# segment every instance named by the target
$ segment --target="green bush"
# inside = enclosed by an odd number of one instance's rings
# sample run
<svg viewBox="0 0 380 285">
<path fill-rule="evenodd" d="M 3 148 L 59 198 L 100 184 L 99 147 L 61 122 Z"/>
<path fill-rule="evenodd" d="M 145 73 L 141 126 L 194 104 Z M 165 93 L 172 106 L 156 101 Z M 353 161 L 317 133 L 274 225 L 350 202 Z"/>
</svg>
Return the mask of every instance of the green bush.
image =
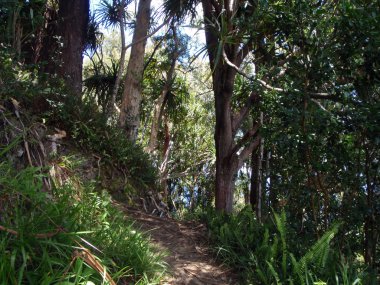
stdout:
<svg viewBox="0 0 380 285">
<path fill-rule="evenodd" d="M 126 139 L 124 132 L 113 122 L 100 112 L 98 106 L 91 100 L 82 100 L 74 96 L 65 96 L 57 103 L 50 120 L 51 124 L 60 126 L 64 129 L 68 131 L 75 144 L 85 151 L 94 153 L 99 156 L 104 164 L 126 176 L 131 184 L 135 185 L 135 188 L 141 189 L 146 189 L 155 185 L 157 178 L 157 171 L 149 157 L 143 150 L 140 145 L 133 143 Z"/>
<path fill-rule="evenodd" d="M 215 250 L 219 258 L 242 273 L 243 284 L 365 284 L 375 284 L 375 281 L 371 282 L 369 276 L 366 277 L 360 265 L 352 259 L 344 259 L 332 246 L 332 241 L 338 230 L 338 225 L 333 226 L 310 247 L 304 250 L 302 238 L 291 232 L 287 223 L 285 211 L 280 214 L 273 213 L 271 223 L 261 224 L 257 221 L 250 208 L 246 207 L 237 214 L 227 215 L 210 211 L 202 217 L 208 225 L 211 242 L 216 246 Z"/>
<path fill-rule="evenodd" d="M 129 282 L 143 284 L 158 282 L 165 270 L 161 257 L 150 245 L 148 240 L 133 228 L 131 221 L 126 220 L 123 214 L 115 209 L 108 194 L 104 193 L 100 194 L 94 192 L 91 185 L 79 185 L 78 181 L 68 180 L 64 187 L 54 189 L 53 195 L 41 192 L 42 184 L 42 177 L 38 168 L 27 168 L 16 174 L 8 163 L 1 162 L 0 169 L 0 284 L 86 284 L 90 281 L 96 284 L 107 284 L 107 278 L 103 278 L 106 270 L 115 281 L 122 280 Z M 98 269 L 90 260 L 97 260 Z"/>
</svg>

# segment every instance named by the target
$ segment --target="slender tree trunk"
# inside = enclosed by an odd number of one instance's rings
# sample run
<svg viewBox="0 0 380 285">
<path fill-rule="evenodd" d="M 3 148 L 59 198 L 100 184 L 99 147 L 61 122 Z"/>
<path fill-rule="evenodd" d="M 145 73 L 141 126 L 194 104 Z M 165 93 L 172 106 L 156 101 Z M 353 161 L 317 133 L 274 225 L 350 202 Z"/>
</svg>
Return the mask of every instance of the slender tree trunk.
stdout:
<svg viewBox="0 0 380 285">
<path fill-rule="evenodd" d="M 160 95 L 155 101 L 151 127 L 151 131 L 148 145 L 147 150 L 148 153 L 152 153 L 157 147 L 157 142 L 158 130 L 161 122 L 164 106 L 165 108 L 166 97 L 169 90 L 169 89 L 166 83 Z"/>
<path fill-rule="evenodd" d="M 198 186 L 196 190 L 196 188 L 198 176 L 193 176 L 193 180 L 191 184 L 189 186 L 189 193 L 190 199 L 189 204 L 189 208 L 191 212 L 194 212 L 195 209 L 198 204 L 199 187 Z"/>
<path fill-rule="evenodd" d="M 167 117 L 165 117 L 165 138 L 162 156 L 163 156 L 163 159 L 159 169 L 160 173 L 160 181 L 161 187 L 163 190 L 163 194 L 165 201 L 168 197 L 168 190 L 167 183 L 169 171 L 168 167 L 168 163 L 170 154 L 170 127 L 169 122 Z"/>
<path fill-rule="evenodd" d="M 159 97 L 155 103 L 154 111 L 152 121 L 151 131 L 148 148 L 148 152 L 152 152 L 156 149 L 157 145 L 157 139 L 158 131 L 162 117 L 166 101 L 167 95 L 171 88 L 173 81 L 175 68 L 177 60 L 179 55 L 178 48 L 178 44 L 176 44 L 175 51 L 171 54 L 171 58 L 172 58 L 170 67 L 167 73 L 166 81 Z M 173 26 L 173 32 L 176 43 L 177 41 L 175 34 L 175 29 Z"/>
<path fill-rule="evenodd" d="M 22 8 L 22 5 L 18 4 L 20 5 L 16 5 L 14 10 L 12 13 L 11 35 L 12 43 L 12 47 L 16 52 L 17 58 L 20 58 L 21 54 L 21 45 L 23 34 L 23 29 L 21 23 L 20 17 L 20 13 Z"/>
<path fill-rule="evenodd" d="M 130 59 L 128 64 L 121 107 L 119 121 L 120 127 L 124 129 L 129 140 L 136 141 L 140 122 L 140 113 L 141 93 L 144 62 L 144 58 L 146 42 L 146 37 L 148 33 L 150 21 L 150 12 L 151 0 L 140 0 L 139 2 L 135 28 L 132 41 L 134 44 L 131 49 Z"/>
<path fill-rule="evenodd" d="M 60 21 L 58 26 L 59 34 L 62 39 L 63 47 L 61 53 L 62 64 L 58 71 L 59 75 L 64 79 L 67 85 L 75 94 L 80 95 L 82 90 L 82 78 L 83 52 L 87 31 L 87 27 L 89 19 L 89 0 L 59 0 L 59 9 L 58 16 Z"/>
<path fill-rule="evenodd" d="M 270 209 L 271 205 L 270 195 L 271 191 L 270 183 L 271 171 L 270 167 L 271 151 L 270 151 L 266 149 L 264 157 L 265 157 L 265 170 L 263 173 L 263 179 L 264 191 L 268 193 L 268 195 L 264 195 L 264 197 L 268 196 L 268 198 L 266 201 L 267 208 Z"/>
<path fill-rule="evenodd" d="M 250 177 L 249 175 L 249 171 L 250 167 L 248 162 L 246 165 L 246 171 L 248 178 L 247 176 L 247 181 L 246 186 L 245 184 L 243 189 L 244 199 L 244 203 L 245 205 L 249 205 L 250 203 L 250 181 L 252 178 L 252 172 Z"/>
<path fill-rule="evenodd" d="M 262 202 L 263 198 L 262 195 L 263 173 L 263 169 L 264 147 L 264 139 L 260 139 L 260 143 L 259 147 L 256 151 L 252 153 L 252 158 L 251 163 L 252 167 L 251 172 L 252 172 L 251 181 L 251 190 L 250 197 L 252 208 L 255 212 L 258 220 L 260 223 L 262 219 Z M 261 111 L 260 118 L 260 123 L 263 124 L 263 114 Z"/>
<path fill-rule="evenodd" d="M 258 194 L 257 196 L 258 190 L 258 182 L 257 184 L 258 178 L 258 170 L 257 172 L 258 166 L 258 162 L 259 158 L 258 151 L 256 151 L 252 153 L 251 160 L 251 173 L 252 171 L 251 180 L 250 199 L 251 206 L 253 211 L 256 212 L 257 206 Z"/>
<path fill-rule="evenodd" d="M 364 168 L 364 172 L 366 181 L 367 195 L 367 203 L 368 213 L 365 217 L 364 222 L 364 255 L 365 263 L 371 267 L 371 268 L 375 268 L 376 264 L 376 250 L 379 238 L 378 231 L 376 227 L 376 220 L 375 197 L 374 184 L 371 178 L 370 169 L 371 162 L 373 159 L 370 154 L 370 151 L 363 138 L 363 146 L 365 155 Z"/>
<path fill-rule="evenodd" d="M 119 90 L 120 84 L 124 69 L 125 61 L 126 50 L 125 35 L 125 31 L 124 10 L 126 5 L 125 0 L 122 0 L 118 8 L 118 19 L 120 27 L 121 41 L 121 52 L 120 56 L 119 67 L 116 78 L 114 87 L 112 92 L 111 99 L 110 103 L 108 107 L 108 116 L 110 117 L 112 116 L 115 109 L 115 105 L 117 94 Z"/>
</svg>

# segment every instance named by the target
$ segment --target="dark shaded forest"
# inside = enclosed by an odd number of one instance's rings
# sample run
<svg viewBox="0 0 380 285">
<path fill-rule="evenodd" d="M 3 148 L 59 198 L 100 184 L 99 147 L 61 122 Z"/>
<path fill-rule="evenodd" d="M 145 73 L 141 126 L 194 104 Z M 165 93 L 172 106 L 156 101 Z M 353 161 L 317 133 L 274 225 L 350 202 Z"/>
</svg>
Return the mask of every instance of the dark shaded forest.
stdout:
<svg viewBox="0 0 380 285">
<path fill-rule="evenodd" d="M 240 284 L 378 284 L 380 264 L 380 148 L 380 2 L 364 0 L 325 1 L 285 0 L 163 0 L 103 0 L 92 3 L 88 0 L 0 0 L 0 284 L 183 284 L 179 283 L 163 283 L 168 270 L 164 255 L 118 205 L 124 205 L 164 220 L 193 221 L 206 226 L 208 234 L 204 238 L 216 258 L 238 275 Z"/>
</svg>

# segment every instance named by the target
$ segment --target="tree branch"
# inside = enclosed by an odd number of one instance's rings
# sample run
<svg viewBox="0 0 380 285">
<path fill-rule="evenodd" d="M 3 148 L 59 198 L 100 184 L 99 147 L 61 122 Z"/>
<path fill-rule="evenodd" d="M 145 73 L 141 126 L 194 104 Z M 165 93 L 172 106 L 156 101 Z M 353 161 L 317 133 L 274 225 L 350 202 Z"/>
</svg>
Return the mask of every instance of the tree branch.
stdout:
<svg viewBox="0 0 380 285">
<path fill-rule="evenodd" d="M 234 147 L 231 151 L 231 155 L 233 155 L 238 152 L 249 139 L 255 136 L 258 132 L 260 125 L 260 123 L 256 123 L 249 131 L 247 131 L 237 144 Z"/>
<path fill-rule="evenodd" d="M 260 145 L 261 137 L 259 134 L 248 146 L 246 146 L 240 154 L 238 160 L 238 168 L 239 170 L 242 166 L 244 162 L 255 149 Z"/>
<path fill-rule="evenodd" d="M 337 98 L 335 95 L 327 93 L 306 93 L 311 97 L 309 98 L 318 99 L 328 99 L 333 100 Z"/>
<path fill-rule="evenodd" d="M 232 119 L 232 130 L 234 136 L 239 127 L 249 113 L 249 111 L 253 105 L 259 101 L 259 95 L 257 92 L 253 91 L 252 91 L 250 95 L 247 99 L 245 104 L 236 115 L 235 113 Z"/>
<path fill-rule="evenodd" d="M 228 59 L 227 55 L 223 49 L 223 57 L 226 63 L 231 67 L 238 73 L 244 77 L 252 81 L 256 81 L 260 83 L 264 88 L 275 91 L 281 92 L 285 92 L 288 91 L 282 88 L 276 87 L 275 87 L 269 84 L 262 80 L 249 75 L 240 69 Z M 311 97 L 309 98 L 320 99 L 332 99 L 337 98 L 332 94 L 321 92 L 306 92 L 306 94 Z M 293 91 L 299 93 L 304 93 L 298 89 L 293 89 Z"/>
<path fill-rule="evenodd" d="M 169 174 L 167 178 L 165 179 L 173 179 L 187 176 L 192 175 L 196 175 L 202 173 L 202 171 L 191 171 L 193 168 L 194 166 L 198 166 L 205 163 L 210 162 L 214 159 L 212 158 L 207 158 L 200 161 L 194 165 L 193 166 L 193 167 L 188 167 L 186 170 L 182 171 L 183 172 Z"/>
<path fill-rule="evenodd" d="M 144 71 L 146 70 L 156 53 L 158 49 L 161 45 L 164 39 L 164 37 L 162 37 L 155 46 L 148 60 L 147 61 L 144 66 Z M 169 30 L 168 30 L 164 36 L 168 33 Z"/>
<path fill-rule="evenodd" d="M 241 67 L 240 66 L 245 58 L 246 58 L 249 52 L 251 51 L 253 43 L 253 39 L 249 39 L 247 43 L 238 51 L 236 59 L 237 59 L 237 67 Z"/>
<path fill-rule="evenodd" d="M 136 41 L 129 44 L 123 48 L 126 50 L 135 45 L 147 39 L 155 34 L 164 26 L 170 22 L 171 18 L 172 17 L 168 17 L 165 21 L 150 33 L 147 35 L 137 40 Z"/>
</svg>

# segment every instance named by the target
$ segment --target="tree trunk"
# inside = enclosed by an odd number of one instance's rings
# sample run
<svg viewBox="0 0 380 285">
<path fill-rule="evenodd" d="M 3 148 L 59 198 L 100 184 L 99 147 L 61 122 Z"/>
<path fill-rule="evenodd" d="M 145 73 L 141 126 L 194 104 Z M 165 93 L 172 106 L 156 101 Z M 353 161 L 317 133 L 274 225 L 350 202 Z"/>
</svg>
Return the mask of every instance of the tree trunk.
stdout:
<svg viewBox="0 0 380 285">
<path fill-rule="evenodd" d="M 232 146 L 231 138 L 232 138 L 230 114 L 230 100 L 225 97 L 230 98 L 230 94 L 222 94 L 228 92 L 221 83 L 222 82 L 215 71 L 214 80 L 215 109 L 216 115 L 216 123 L 214 137 L 216 149 L 216 174 L 215 205 L 217 210 L 225 210 L 227 213 L 232 211 L 233 198 L 232 196 L 234 168 L 236 168 L 237 162 L 231 163 L 230 160 L 233 160 L 229 156 Z"/>
<path fill-rule="evenodd" d="M 160 95 L 157 99 L 155 103 L 154 111 L 152 121 L 151 130 L 148 148 L 147 149 L 149 153 L 153 152 L 157 146 L 157 139 L 158 131 L 162 117 L 167 97 L 167 95 L 171 88 L 173 81 L 176 63 L 179 56 L 178 45 L 178 41 L 176 35 L 176 30 L 174 26 L 172 27 L 175 43 L 175 48 L 173 52 L 170 56 L 172 60 L 171 59 L 171 64 L 166 77 L 166 81 L 164 85 Z"/>
<path fill-rule="evenodd" d="M 255 212 L 258 220 L 260 223 L 262 219 L 262 192 L 263 170 L 263 163 L 264 153 L 264 143 L 263 139 L 260 139 L 260 147 L 256 151 L 252 153 L 252 159 L 251 163 L 252 167 L 251 172 L 252 170 L 251 183 L 251 190 L 250 197 L 252 208 Z M 263 114 L 261 111 L 260 119 L 261 125 L 263 121 Z"/>
<path fill-rule="evenodd" d="M 119 67 L 116 78 L 114 87 L 112 91 L 111 99 L 107 112 L 108 117 L 112 117 L 113 114 L 115 109 L 115 104 L 117 95 L 119 90 L 120 84 L 124 69 L 125 61 L 126 50 L 125 35 L 125 31 L 124 10 L 126 5 L 125 0 L 122 0 L 120 4 L 118 6 L 118 19 L 120 27 L 121 43 L 121 51 L 120 58 Z"/>
<path fill-rule="evenodd" d="M 206 43 L 208 52 L 213 81 L 213 88 L 215 100 L 216 123 L 214 135 L 216 154 L 215 206 L 217 210 L 229 213 L 232 212 L 233 204 L 233 198 L 234 182 L 237 172 L 244 162 L 258 145 L 259 140 L 257 134 L 259 125 L 255 125 L 252 129 L 245 133 L 241 139 L 235 142 L 235 136 L 242 123 L 249 113 L 249 109 L 257 101 L 258 97 L 256 93 L 252 92 L 248 97 L 245 106 L 236 112 L 232 112 L 231 100 L 233 93 L 235 79 L 237 71 L 243 60 L 247 56 L 250 46 L 248 45 L 243 46 L 239 43 L 222 43 L 219 37 L 219 32 L 216 28 L 222 25 L 221 21 L 227 21 L 226 27 L 233 33 L 234 25 L 231 20 L 232 16 L 236 11 L 237 6 L 226 5 L 222 6 L 218 1 L 202 0 L 204 16 Z M 222 14 L 226 9 L 226 14 Z"/>
<path fill-rule="evenodd" d="M 164 106 L 165 108 L 166 97 L 169 90 L 167 87 L 166 83 L 160 95 L 155 101 L 154 109 L 153 114 L 149 142 L 148 146 L 146 150 L 148 153 L 152 153 L 157 147 L 157 142 L 158 130 L 161 122 Z"/>
<path fill-rule="evenodd" d="M 232 95 L 235 72 L 228 68 L 220 68 L 220 70 L 215 70 L 213 77 L 213 85 L 215 100 L 216 123 L 214 137 L 216 149 L 216 176 L 215 205 L 217 210 L 224 211 L 228 213 L 232 212 L 233 202 L 234 177 L 238 169 L 238 158 L 236 154 L 232 153 L 234 143 L 232 131 L 231 112 L 231 104 L 230 100 Z"/>
<path fill-rule="evenodd" d="M 59 74 L 65 81 L 70 90 L 75 94 L 80 95 L 82 90 L 82 77 L 83 55 L 82 55 L 85 43 L 89 18 L 89 0 L 59 0 L 59 13 L 58 11 L 59 23 L 58 30 L 62 40 L 63 46 L 61 56 L 62 64 L 58 71 Z"/>
<path fill-rule="evenodd" d="M 55 36 L 57 34 L 58 26 L 57 22 L 58 18 L 58 12 L 56 8 L 49 3 L 45 4 L 44 20 L 44 24 L 38 29 L 34 48 L 33 49 L 34 51 L 32 63 L 36 64 L 39 63 L 44 63 L 41 71 L 52 74 L 55 74 L 57 71 L 57 67 L 54 61 L 59 50 L 58 46 L 58 42 Z"/>
<path fill-rule="evenodd" d="M 247 205 L 251 204 L 250 199 L 250 181 L 252 178 L 252 171 L 250 176 L 249 173 L 250 166 L 248 162 L 246 165 L 246 170 L 245 170 L 247 174 L 247 181 L 243 188 L 244 200 L 244 205 Z"/>
<path fill-rule="evenodd" d="M 165 117 L 165 138 L 162 156 L 163 157 L 162 162 L 159 168 L 160 180 L 161 187 L 163 191 L 163 195 L 165 200 L 167 200 L 168 196 L 168 190 L 167 183 L 169 171 L 168 167 L 168 163 L 170 154 L 170 129 L 169 122 L 167 117 Z"/>
<path fill-rule="evenodd" d="M 141 93 L 144 62 L 144 58 L 146 42 L 146 37 L 148 33 L 150 21 L 150 12 L 151 0 L 140 0 L 139 2 L 135 28 L 132 41 L 134 44 L 131 49 L 130 59 L 128 64 L 121 107 L 120 111 L 119 124 L 125 131 L 128 139 L 132 141 L 136 141 L 140 122 L 140 113 Z"/>
<path fill-rule="evenodd" d="M 214 135 L 216 154 L 216 160 L 215 164 L 216 168 L 215 187 L 215 206 L 217 211 L 223 211 L 228 213 L 232 212 L 233 202 L 234 176 L 237 172 L 239 163 L 237 155 L 232 152 L 234 145 L 234 137 L 232 129 L 232 124 L 231 99 L 233 92 L 233 88 L 236 72 L 226 65 L 221 63 L 221 60 L 217 58 L 216 50 L 219 43 L 218 33 L 212 25 L 206 24 L 205 29 L 206 42 L 210 63 L 210 67 L 213 72 L 212 76 L 213 80 L 213 88 L 215 100 L 215 108 L 216 122 Z M 204 0 L 202 1 L 204 16 L 204 22 L 208 23 L 216 20 L 215 11 L 210 1 Z"/>
</svg>

